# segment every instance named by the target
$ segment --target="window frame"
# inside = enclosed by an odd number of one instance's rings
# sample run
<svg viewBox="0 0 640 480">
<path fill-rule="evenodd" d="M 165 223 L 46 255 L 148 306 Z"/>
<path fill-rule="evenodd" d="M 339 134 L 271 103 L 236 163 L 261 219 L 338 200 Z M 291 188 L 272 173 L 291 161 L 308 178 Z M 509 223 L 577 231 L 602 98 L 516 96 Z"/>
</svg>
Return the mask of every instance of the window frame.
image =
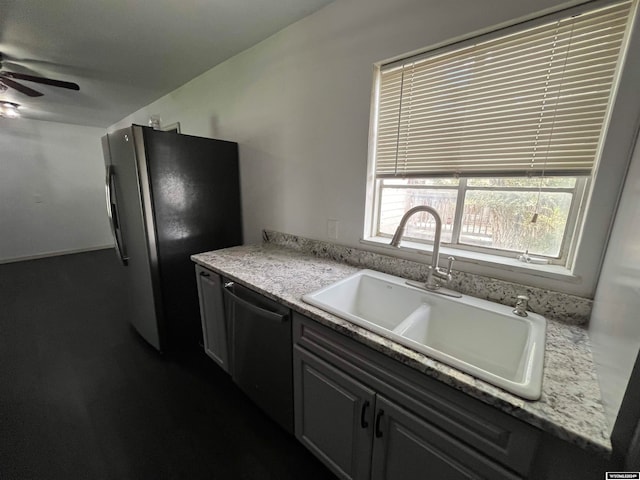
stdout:
<svg viewBox="0 0 640 480">
<path fill-rule="evenodd" d="M 524 264 L 505 257 L 483 254 L 444 247 L 440 254 L 454 254 L 457 259 L 455 270 L 494 277 L 505 280 L 591 298 L 594 293 L 629 163 L 635 148 L 640 124 L 640 69 L 640 25 L 637 0 L 631 6 L 630 23 L 624 38 L 619 67 L 613 87 L 612 100 L 605 122 L 605 129 L 594 171 L 583 198 L 577 208 L 582 219 L 580 228 L 575 227 L 565 266 L 551 265 L 547 266 Z M 397 248 L 388 246 L 386 239 L 372 235 L 373 216 L 377 209 L 375 163 L 376 121 L 378 113 L 379 75 L 381 67 L 403 60 L 411 55 L 403 54 L 374 64 L 371 97 L 368 158 L 362 244 L 377 252 L 424 263 L 432 249 L 410 242 Z M 578 1 L 552 8 L 438 43 L 414 53 L 428 55 L 438 49 L 453 49 L 478 40 L 478 37 L 490 38 L 507 34 L 564 16 L 616 3 L 614 0 L 596 0 L 586 2 Z M 607 168 L 600 168 L 605 163 Z"/>
<path fill-rule="evenodd" d="M 384 188 L 413 189 L 455 190 L 457 194 L 454 220 L 452 230 L 452 242 L 441 241 L 442 245 L 463 251 L 478 252 L 508 258 L 516 258 L 524 252 L 469 244 L 460 241 L 462 226 L 462 219 L 467 191 L 494 191 L 549 192 L 571 193 L 573 197 L 570 206 L 558 256 L 545 255 L 533 253 L 536 257 L 544 258 L 549 264 L 560 265 L 566 265 L 577 238 L 572 234 L 582 221 L 581 214 L 583 210 L 579 207 L 583 204 L 590 182 L 590 177 L 583 176 L 567 177 L 576 179 L 574 187 L 494 187 L 468 186 L 468 180 L 481 177 L 468 177 L 460 178 L 458 185 L 419 185 L 404 186 L 384 185 L 384 180 L 391 180 L 387 178 L 375 178 L 375 205 L 370 228 L 370 237 L 385 238 L 391 239 L 392 235 L 381 231 L 380 227 L 382 210 L 381 205 L 382 192 Z M 419 244 L 433 245 L 432 241 L 404 235 L 406 239 Z M 412 178 L 435 178 L 426 176 Z"/>
</svg>

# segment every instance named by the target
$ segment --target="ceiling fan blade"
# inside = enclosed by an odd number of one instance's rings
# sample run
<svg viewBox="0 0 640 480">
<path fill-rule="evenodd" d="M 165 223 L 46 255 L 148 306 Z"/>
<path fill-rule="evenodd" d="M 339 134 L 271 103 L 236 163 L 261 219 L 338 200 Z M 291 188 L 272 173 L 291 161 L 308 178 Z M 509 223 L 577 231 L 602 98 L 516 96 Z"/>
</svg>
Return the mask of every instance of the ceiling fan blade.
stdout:
<svg viewBox="0 0 640 480">
<path fill-rule="evenodd" d="M 3 74 L 0 78 L 0 82 L 7 86 L 12 88 L 28 96 L 33 97 L 38 97 L 43 95 L 42 93 L 20 84 L 9 79 Z"/>
<path fill-rule="evenodd" d="M 12 72 L 2 72 L 6 79 L 6 77 L 38 83 L 79 91 L 80 87 L 75 83 L 63 81 L 42 77 Z"/>
</svg>

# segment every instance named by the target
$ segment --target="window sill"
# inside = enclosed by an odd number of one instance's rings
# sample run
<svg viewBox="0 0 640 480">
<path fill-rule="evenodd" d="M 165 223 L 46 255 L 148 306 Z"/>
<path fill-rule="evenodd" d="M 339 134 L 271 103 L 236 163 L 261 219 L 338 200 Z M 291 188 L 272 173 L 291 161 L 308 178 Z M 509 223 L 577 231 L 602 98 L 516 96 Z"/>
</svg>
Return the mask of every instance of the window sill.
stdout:
<svg viewBox="0 0 640 480">
<path fill-rule="evenodd" d="M 516 259 L 495 255 L 458 249 L 442 246 L 440 250 L 440 266 L 447 266 L 446 256 L 455 256 L 454 270 L 490 276 L 500 277 L 507 280 L 525 284 L 527 278 L 546 279 L 579 284 L 582 278 L 574 274 L 566 267 L 558 265 L 525 263 Z M 424 263 L 426 256 L 430 264 L 431 250 L 430 246 L 415 242 L 403 240 L 400 247 L 393 247 L 389 245 L 390 239 L 383 237 L 370 237 L 360 240 L 361 244 L 374 247 L 382 253 Z"/>
</svg>

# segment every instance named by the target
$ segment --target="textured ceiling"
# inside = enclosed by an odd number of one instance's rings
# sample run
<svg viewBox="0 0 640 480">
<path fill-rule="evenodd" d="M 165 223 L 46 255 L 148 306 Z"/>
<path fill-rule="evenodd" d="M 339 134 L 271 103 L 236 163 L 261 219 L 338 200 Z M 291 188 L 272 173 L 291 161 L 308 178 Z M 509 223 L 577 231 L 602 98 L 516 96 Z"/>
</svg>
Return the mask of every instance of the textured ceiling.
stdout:
<svg viewBox="0 0 640 480">
<path fill-rule="evenodd" d="M 58 122 L 106 127 L 171 91 L 214 66 L 270 36 L 288 25 L 321 8 L 333 0 L 43 0 L 0 0 L 0 50 L 4 55 L 3 70 L 49 77 L 79 83 L 79 92 L 24 81 L 20 82 L 45 94 L 41 97 L 31 98 L 10 89 L 0 94 L 0 99 L 20 103 L 23 117 Z"/>
</svg>

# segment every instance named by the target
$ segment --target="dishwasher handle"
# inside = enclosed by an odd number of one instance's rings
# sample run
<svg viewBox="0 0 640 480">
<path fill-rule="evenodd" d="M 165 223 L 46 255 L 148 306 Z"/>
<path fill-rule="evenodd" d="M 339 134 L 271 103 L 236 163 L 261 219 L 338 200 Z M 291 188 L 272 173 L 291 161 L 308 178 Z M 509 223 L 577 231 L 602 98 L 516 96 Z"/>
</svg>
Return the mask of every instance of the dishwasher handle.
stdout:
<svg viewBox="0 0 640 480">
<path fill-rule="evenodd" d="M 233 286 L 233 282 L 229 282 L 229 284 L 225 284 L 224 293 L 228 296 L 230 300 L 238 304 L 263 318 L 276 322 L 281 323 L 286 321 L 288 316 L 287 314 L 280 314 L 262 308 L 239 297 L 230 290 Z"/>
</svg>

